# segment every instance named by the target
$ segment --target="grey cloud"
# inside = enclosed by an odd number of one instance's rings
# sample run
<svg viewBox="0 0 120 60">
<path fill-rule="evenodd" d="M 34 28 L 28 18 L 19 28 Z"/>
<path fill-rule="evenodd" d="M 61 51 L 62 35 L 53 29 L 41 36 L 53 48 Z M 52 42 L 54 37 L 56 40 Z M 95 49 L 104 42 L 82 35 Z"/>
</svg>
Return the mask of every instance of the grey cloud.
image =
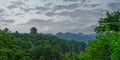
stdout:
<svg viewBox="0 0 120 60">
<path fill-rule="evenodd" d="M 44 15 L 52 17 L 50 16 L 57 16 L 55 15 L 60 16 L 68 16 L 73 17 L 73 18 L 82 16 L 83 17 L 89 17 L 93 16 L 91 17 L 96 16 L 97 17 L 103 15 L 102 13 L 92 11 L 88 10 L 83 10 L 77 9 L 75 10 L 70 12 L 66 11 L 63 11 L 59 13 L 49 12 L 48 12 Z"/>
<path fill-rule="evenodd" d="M 109 7 L 113 9 L 114 10 L 120 10 L 120 3 L 109 3 L 108 6 Z"/>
<path fill-rule="evenodd" d="M 10 2 L 13 3 L 15 5 L 20 6 L 21 5 L 25 5 L 23 2 L 19 1 L 12 1 L 14 2 Z"/>
<path fill-rule="evenodd" d="M 14 23 L 16 21 L 14 20 L 0 20 L 1 22 L 8 23 Z"/>
<path fill-rule="evenodd" d="M 81 3 L 83 3 L 87 1 L 87 2 L 91 2 L 86 0 L 81 0 Z"/>
<path fill-rule="evenodd" d="M 9 9 L 12 9 L 20 7 L 22 5 L 26 5 L 22 2 L 16 1 L 11 2 L 12 4 L 6 7 Z"/>
<path fill-rule="evenodd" d="M 62 0 L 66 2 L 68 1 L 72 2 L 81 1 L 81 0 Z M 84 1 L 86 0 L 83 0 Z"/>
<path fill-rule="evenodd" d="M 35 9 L 41 11 L 46 11 L 50 8 L 46 7 L 44 7 L 38 6 L 40 7 L 36 7 Z"/>
<path fill-rule="evenodd" d="M 51 8 L 47 7 L 37 6 L 39 7 L 37 7 L 33 10 L 37 10 L 36 14 L 37 13 L 38 14 L 43 13 L 49 10 Z"/>
<path fill-rule="evenodd" d="M 53 20 L 51 19 L 46 20 L 42 19 L 32 19 L 27 22 L 19 25 L 29 25 L 38 24 L 43 25 L 47 23 L 49 23 Z"/>
<path fill-rule="evenodd" d="M 20 24 L 21 27 L 21 25 L 26 26 L 36 26 L 41 27 L 45 28 L 43 27 L 48 26 L 49 30 L 48 32 L 52 32 L 51 31 L 55 33 L 56 32 L 64 31 L 65 33 L 65 31 L 76 32 L 77 29 L 77 31 L 81 31 L 81 29 L 82 29 L 90 22 L 85 22 L 85 23 L 78 21 L 80 22 L 75 21 L 71 22 L 73 21 L 64 21 L 58 22 L 54 22 L 53 19 L 43 20 L 45 19 L 32 19 L 28 21 L 28 22 Z M 83 21 L 85 20 L 80 20 Z M 80 27 L 81 26 L 83 27 Z M 65 27 L 65 28 L 64 29 L 64 27 Z M 42 30 L 42 29 L 41 28 L 41 30 Z"/>
<path fill-rule="evenodd" d="M 54 4 L 55 3 L 48 3 L 44 5 L 47 6 L 48 6 L 48 7 Z"/>
<path fill-rule="evenodd" d="M 15 5 L 10 5 L 6 8 L 11 9 L 13 9 L 19 7 Z"/>
<path fill-rule="evenodd" d="M 36 14 L 37 12 L 37 14 L 42 13 L 49 10 L 51 8 L 42 6 L 38 6 L 34 8 L 28 8 L 30 7 L 24 8 L 26 7 L 20 7 L 20 9 L 27 13 L 31 11 L 33 11 L 37 10 Z"/>
<path fill-rule="evenodd" d="M 62 0 L 65 1 L 74 1 L 72 2 L 76 1 L 80 1 L 78 0 Z"/>
<path fill-rule="evenodd" d="M 45 15 L 51 17 L 56 15 L 56 13 L 52 12 L 48 12 L 46 13 L 45 14 Z"/>
<path fill-rule="evenodd" d="M 2 27 L 9 26 L 11 24 L 3 23 L 1 25 Z"/>
<path fill-rule="evenodd" d="M 106 9 L 102 9 L 98 8 L 100 9 L 93 9 L 93 11 L 101 15 L 101 17 L 104 17 L 105 16 L 107 11 L 110 11 Z"/>
<path fill-rule="evenodd" d="M 26 8 L 20 7 L 20 9 L 27 13 L 35 9 L 33 8 Z"/>
<path fill-rule="evenodd" d="M 93 9 L 94 12 L 99 12 L 100 13 L 107 12 L 109 10 L 103 9 L 97 8 L 99 9 Z"/>
<path fill-rule="evenodd" d="M 53 11 L 62 10 L 64 9 L 71 10 L 75 9 L 81 6 L 77 3 L 72 3 L 74 4 L 66 5 L 55 5 L 57 6 L 53 7 Z"/>
<path fill-rule="evenodd" d="M 4 12 L 5 10 L 4 9 L 0 9 L 0 13 Z"/>
<path fill-rule="evenodd" d="M 31 20 L 25 23 L 19 25 L 34 25 L 43 26 L 48 25 L 50 27 L 54 27 L 54 28 L 58 27 L 69 26 L 78 25 L 70 22 L 71 21 L 67 22 L 69 21 L 57 22 L 53 22 L 53 20 L 51 19 L 46 20 L 40 19 L 31 19 Z"/>
<path fill-rule="evenodd" d="M 28 0 L 23 0 L 26 1 L 30 1 Z"/>
<path fill-rule="evenodd" d="M 93 8 L 101 5 L 99 4 L 83 4 L 75 3 L 71 3 L 73 4 L 65 5 L 57 5 L 54 7 L 53 8 L 53 12 L 61 10 L 72 10 L 82 7 L 89 7 Z"/>
<path fill-rule="evenodd" d="M 62 0 L 65 2 L 76 2 L 80 1 L 82 3 L 87 2 L 91 2 L 88 0 Z"/>
<path fill-rule="evenodd" d="M 18 1 L 17 1 L 10 2 L 13 4 L 6 7 L 9 9 L 13 9 L 21 6 L 22 5 L 26 5 L 22 2 Z"/>
<path fill-rule="evenodd" d="M 95 7 L 100 6 L 100 4 L 83 4 L 83 7 L 93 7 L 91 8 Z"/>
<path fill-rule="evenodd" d="M 23 15 L 23 13 L 19 13 L 15 14 L 16 16 L 21 15 Z"/>
<path fill-rule="evenodd" d="M 82 30 L 83 33 L 87 34 L 91 34 L 95 33 L 94 28 L 95 30 L 96 25 L 92 25 L 92 26 L 87 27 L 83 29 Z"/>
<path fill-rule="evenodd" d="M 64 21 L 58 22 L 54 22 L 53 19 L 43 20 L 45 19 L 32 19 L 27 22 L 19 25 L 32 25 L 37 24 L 35 25 L 43 26 L 47 25 L 53 27 L 57 26 L 61 27 L 65 26 L 63 27 L 67 26 L 65 27 L 70 27 L 74 26 L 75 27 L 76 26 L 77 27 L 82 25 L 86 23 L 84 23 L 79 21 L 80 22 L 76 21 L 72 22 L 73 21 Z"/>
<path fill-rule="evenodd" d="M 41 12 L 39 11 L 37 11 L 36 14 L 41 14 Z"/>
</svg>

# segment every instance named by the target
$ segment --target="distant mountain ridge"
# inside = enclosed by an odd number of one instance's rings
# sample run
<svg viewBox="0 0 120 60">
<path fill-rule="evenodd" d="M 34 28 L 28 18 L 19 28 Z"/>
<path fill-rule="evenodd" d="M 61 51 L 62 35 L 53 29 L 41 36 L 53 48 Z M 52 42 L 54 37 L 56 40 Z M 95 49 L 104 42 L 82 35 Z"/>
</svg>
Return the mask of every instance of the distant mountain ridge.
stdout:
<svg viewBox="0 0 120 60">
<path fill-rule="evenodd" d="M 89 40 L 95 39 L 95 35 L 97 35 L 95 33 L 86 35 L 82 33 L 81 32 L 76 34 L 75 33 L 65 32 L 67 33 L 58 32 L 60 33 L 56 33 L 56 36 L 63 39 L 70 40 L 75 40 L 83 42 L 87 42 Z"/>
</svg>

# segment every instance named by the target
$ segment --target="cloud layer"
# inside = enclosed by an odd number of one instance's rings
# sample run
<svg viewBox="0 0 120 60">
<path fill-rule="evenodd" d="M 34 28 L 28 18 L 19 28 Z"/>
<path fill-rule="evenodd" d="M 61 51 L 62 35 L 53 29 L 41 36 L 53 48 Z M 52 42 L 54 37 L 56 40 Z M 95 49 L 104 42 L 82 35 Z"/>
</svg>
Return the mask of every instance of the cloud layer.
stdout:
<svg viewBox="0 0 120 60">
<path fill-rule="evenodd" d="M 29 32 L 29 29 L 34 26 L 37 27 L 39 32 L 44 33 L 48 33 L 65 32 L 74 32 L 72 33 L 83 32 L 92 33 L 93 31 L 94 30 L 89 28 L 96 25 L 98 20 L 103 17 L 105 16 L 105 12 L 107 11 L 111 11 L 120 10 L 120 5 L 119 0 L 110 0 L 112 1 L 106 0 L 99 0 L 101 1 L 95 0 L 56 0 L 21 0 L 6 0 L 4 1 L 0 1 L 0 28 L 2 29 L 6 27 L 8 27 L 10 30 L 15 31 L 17 30 L 21 32 Z"/>
</svg>

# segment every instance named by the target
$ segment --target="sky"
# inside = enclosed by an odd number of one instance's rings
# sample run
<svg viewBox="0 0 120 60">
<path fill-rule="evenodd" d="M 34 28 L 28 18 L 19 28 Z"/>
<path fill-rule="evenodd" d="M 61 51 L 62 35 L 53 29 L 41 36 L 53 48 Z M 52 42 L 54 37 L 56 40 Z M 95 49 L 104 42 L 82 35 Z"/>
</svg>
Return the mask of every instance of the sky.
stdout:
<svg viewBox="0 0 120 60">
<path fill-rule="evenodd" d="M 12 32 L 18 31 L 22 33 L 29 33 L 31 27 L 35 27 L 37 28 L 39 33 L 48 33 L 67 32 L 76 33 L 81 32 L 85 34 L 90 34 L 94 33 L 94 29 L 98 24 L 99 19 L 105 17 L 106 10 L 107 11 L 120 11 L 120 0 L 4 0 L 0 0 L 0 29 L 9 28 L 10 31 L 14 31 Z"/>
</svg>

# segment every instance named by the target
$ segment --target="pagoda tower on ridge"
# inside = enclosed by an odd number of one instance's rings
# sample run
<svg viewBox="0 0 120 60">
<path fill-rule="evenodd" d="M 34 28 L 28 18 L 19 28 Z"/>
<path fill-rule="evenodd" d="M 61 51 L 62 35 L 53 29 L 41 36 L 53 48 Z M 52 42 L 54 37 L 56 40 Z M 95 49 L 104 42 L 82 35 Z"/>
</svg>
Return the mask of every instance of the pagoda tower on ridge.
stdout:
<svg viewBox="0 0 120 60">
<path fill-rule="evenodd" d="M 30 33 L 32 34 L 36 34 L 37 32 L 37 28 L 33 27 L 30 29 Z"/>
</svg>

